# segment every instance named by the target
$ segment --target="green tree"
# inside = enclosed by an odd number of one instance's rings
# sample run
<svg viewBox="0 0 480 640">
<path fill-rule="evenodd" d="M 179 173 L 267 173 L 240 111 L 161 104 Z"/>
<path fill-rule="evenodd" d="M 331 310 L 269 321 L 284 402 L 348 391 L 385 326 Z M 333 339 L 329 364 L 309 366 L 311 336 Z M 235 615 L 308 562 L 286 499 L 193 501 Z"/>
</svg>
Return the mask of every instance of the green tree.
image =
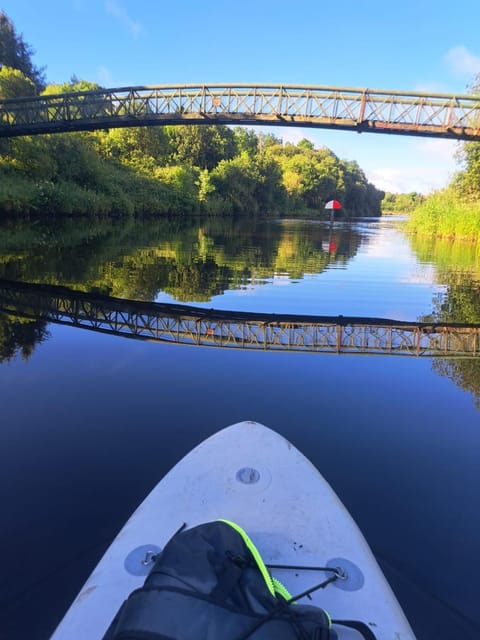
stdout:
<svg viewBox="0 0 480 640">
<path fill-rule="evenodd" d="M 477 200 L 480 200 L 480 142 L 466 142 L 459 154 L 459 159 L 464 163 L 465 169 L 461 174 L 457 175 L 456 184 L 460 197 Z M 475 77 L 470 89 L 471 93 L 476 94 L 480 94 L 480 73 Z M 470 123 L 480 128 L 480 115 L 478 115 L 475 122 Z"/>
<path fill-rule="evenodd" d="M 356 161 L 341 162 L 345 187 L 344 200 L 343 204 L 346 210 L 352 215 L 369 216 L 381 214 L 381 202 L 384 196 L 384 192 L 378 190 L 368 182 L 364 173 Z"/>
<path fill-rule="evenodd" d="M 167 126 L 167 132 L 172 150 L 171 159 L 175 164 L 189 163 L 202 169 L 212 170 L 221 160 L 230 160 L 236 155 L 235 133 L 227 127 L 223 126 L 195 125 Z"/>
<path fill-rule="evenodd" d="M 257 156 L 256 161 L 258 176 L 257 186 L 254 195 L 259 207 L 259 210 L 265 213 L 281 211 L 285 207 L 287 194 L 284 186 L 282 182 L 282 171 L 280 166 L 276 159 L 267 153 L 262 153 Z"/>
<path fill-rule="evenodd" d="M 22 36 L 18 34 L 12 22 L 4 12 L 0 9 L 0 67 L 6 66 L 21 71 L 23 75 L 30 79 L 38 92 L 44 88 L 45 84 L 44 69 L 39 69 L 32 63 L 33 49 L 24 41 Z"/>
<path fill-rule="evenodd" d="M 36 91 L 36 87 L 32 80 L 27 77 L 22 71 L 5 65 L 0 68 L 0 99 L 5 99 L 30 96 L 35 95 Z"/>
<path fill-rule="evenodd" d="M 407 194 L 387 192 L 382 201 L 382 211 L 389 213 L 410 213 L 425 200 L 425 196 L 417 192 L 405 193 Z"/>
<path fill-rule="evenodd" d="M 159 180 L 162 184 L 167 185 L 176 193 L 178 197 L 183 199 L 184 202 L 188 201 L 190 204 L 189 210 L 196 210 L 199 201 L 198 196 L 199 188 L 198 184 L 200 171 L 196 168 L 188 165 L 177 165 L 175 166 L 159 167 L 154 170 L 154 177 Z"/>
<path fill-rule="evenodd" d="M 480 199 L 480 142 L 466 142 L 459 154 L 459 158 L 463 161 L 465 168 L 462 172 L 458 173 L 455 179 L 454 184 L 461 198 L 476 199 Z"/>
<path fill-rule="evenodd" d="M 237 153 L 247 152 L 249 156 L 253 157 L 257 154 L 259 145 L 259 139 L 255 131 L 244 127 L 234 127 L 234 135 Z"/>
<path fill-rule="evenodd" d="M 255 160 L 250 157 L 246 151 L 230 160 L 222 160 L 212 172 L 212 183 L 218 196 L 223 199 L 227 212 L 229 209 L 234 213 L 246 213 L 253 214 L 257 213 L 259 209 L 259 205 L 255 195 L 258 185 L 259 173 L 258 166 Z"/>
<path fill-rule="evenodd" d="M 48 84 L 42 92 L 42 95 L 51 95 L 76 92 L 93 91 L 102 89 L 101 85 L 86 80 L 78 79 L 74 74 L 68 83 L 56 84 Z"/>
<path fill-rule="evenodd" d="M 299 149 L 306 152 L 313 152 L 315 148 L 313 143 L 309 140 L 304 138 L 298 142 L 297 145 L 297 149 Z"/>
<path fill-rule="evenodd" d="M 215 187 L 213 186 L 210 173 L 206 169 L 201 171 L 200 171 L 197 183 L 196 184 L 199 190 L 198 193 L 198 198 L 201 203 L 205 203 L 207 200 L 209 195 L 215 191 Z"/>
<path fill-rule="evenodd" d="M 163 127 L 138 127 L 134 128 L 126 128 L 112 129 L 106 132 L 99 132 L 95 134 L 98 151 L 102 157 L 113 159 L 119 163 L 150 172 L 156 167 L 165 165 L 171 152 L 169 137 Z"/>
<path fill-rule="evenodd" d="M 36 345 L 41 343 L 50 337 L 47 328 L 47 323 L 43 320 L 29 320 L 5 314 L 0 312 L 0 362 L 13 360 L 19 352 L 25 361 L 32 355 Z"/>
<path fill-rule="evenodd" d="M 334 159 L 327 157 L 319 157 L 310 149 L 306 149 L 306 153 L 299 153 L 286 158 L 283 163 L 284 177 L 288 179 L 283 183 L 292 196 L 300 197 L 307 208 L 318 209 L 327 201 L 335 197 L 339 198 L 337 191 L 338 177 Z"/>
<path fill-rule="evenodd" d="M 263 150 L 280 145 L 282 145 L 282 140 L 273 134 L 269 133 L 268 134 L 260 133 L 258 137 L 259 142 L 258 143 L 259 148 Z"/>
<path fill-rule="evenodd" d="M 8 146 L 0 157 L 1 161 L 1 168 L 7 173 L 14 173 L 26 176 L 34 180 L 54 180 L 57 170 L 57 164 L 55 159 L 52 154 L 49 144 L 49 139 L 43 136 L 33 136 L 15 138 L 8 141 Z"/>
<path fill-rule="evenodd" d="M 99 158 L 95 151 L 92 141 L 92 137 L 88 134 L 80 133 L 72 134 L 57 134 L 50 136 L 48 141 L 49 145 L 49 151 L 56 164 L 55 169 L 54 181 L 63 180 L 74 182 L 83 187 L 94 187 L 97 185 L 102 172 Z"/>
<path fill-rule="evenodd" d="M 480 410 L 480 361 L 477 359 L 445 359 L 437 358 L 433 360 L 432 369 L 441 376 L 448 378 L 464 391 L 470 392 L 473 395 L 476 407 Z"/>
<path fill-rule="evenodd" d="M 55 183 L 63 181 L 74 182 L 83 187 L 95 187 L 103 175 L 103 169 L 100 159 L 95 149 L 92 136 L 84 133 L 71 133 L 50 135 L 14 138 L 10 143 L 9 152 L 4 154 L 3 169 L 19 172 L 35 180 L 51 181 Z"/>
</svg>

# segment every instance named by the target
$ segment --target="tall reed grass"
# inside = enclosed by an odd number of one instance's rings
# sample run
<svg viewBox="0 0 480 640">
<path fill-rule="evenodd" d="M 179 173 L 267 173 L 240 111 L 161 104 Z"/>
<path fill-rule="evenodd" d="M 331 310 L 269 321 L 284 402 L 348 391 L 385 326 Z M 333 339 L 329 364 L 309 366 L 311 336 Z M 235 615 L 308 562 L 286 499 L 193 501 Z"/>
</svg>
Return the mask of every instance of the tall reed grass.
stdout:
<svg viewBox="0 0 480 640">
<path fill-rule="evenodd" d="M 421 234 L 445 237 L 469 239 L 480 241 L 480 200 L 464 200 L 460 198 L 458 192 L 453 187 L 433 193 L 411 214 L 406 227 L 411 231 Z"/>
</svg>

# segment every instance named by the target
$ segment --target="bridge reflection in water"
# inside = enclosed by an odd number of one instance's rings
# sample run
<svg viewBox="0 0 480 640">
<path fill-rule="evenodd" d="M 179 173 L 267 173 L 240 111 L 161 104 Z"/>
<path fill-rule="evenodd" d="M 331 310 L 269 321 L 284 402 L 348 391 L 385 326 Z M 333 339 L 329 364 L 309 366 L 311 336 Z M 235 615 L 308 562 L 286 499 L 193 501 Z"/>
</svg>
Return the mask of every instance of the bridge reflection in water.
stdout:
<svg viewBox="0 0 480 640">
<path fill-rule="evenodd" d="M 408 322 L 374 318 L 310 316 L 221 311 L 183 305 L 155 303 L 127 300 L 91 293 L 84 293 L 62 287 L 4 281 L 0 282 L 0 311 L 17 316 L 56 323 L 119 336 L 165 343 L 274 351 L 361 354 L 428 356 L 448 357 L 478 356 L 480 349 L 480 325 Z"/>
</svg>

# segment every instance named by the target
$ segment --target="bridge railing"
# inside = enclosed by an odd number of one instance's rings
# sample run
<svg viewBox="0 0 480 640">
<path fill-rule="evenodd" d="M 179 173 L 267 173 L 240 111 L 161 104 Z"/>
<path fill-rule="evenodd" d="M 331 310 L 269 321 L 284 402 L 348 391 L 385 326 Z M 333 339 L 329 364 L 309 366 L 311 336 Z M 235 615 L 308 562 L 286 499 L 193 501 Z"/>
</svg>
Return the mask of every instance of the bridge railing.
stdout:
<svg viewBox="0 0 480 640">
<path fill-rule="evenodd" d="M 474 140 L 480 140 L 480 96 L 444 94 L 434 94 L 320 86 L 216 84 L 172 86 L 132 87 L 13 99 L 0 101 L 0 137 L 130 126 L 190 123 L 225 124 L 267 124 L 281 126 L 302 126 L 345 129 L 363 131 Z"/>
<path fill-rule="evenodd" d="M 390 355 L 400 355 L 454 357 L 480 357 L 480 326 L 437 323 L 403 322 L 387 319 L 315 316 L 298 316 L 217 311 L 183 305 L 152 303 L 126 300 L 79 292 L 57 287 L 0 281 L 0 311 L 15 315 L 136 339 L 187 345 L 277 351 Z"/>
</svg>

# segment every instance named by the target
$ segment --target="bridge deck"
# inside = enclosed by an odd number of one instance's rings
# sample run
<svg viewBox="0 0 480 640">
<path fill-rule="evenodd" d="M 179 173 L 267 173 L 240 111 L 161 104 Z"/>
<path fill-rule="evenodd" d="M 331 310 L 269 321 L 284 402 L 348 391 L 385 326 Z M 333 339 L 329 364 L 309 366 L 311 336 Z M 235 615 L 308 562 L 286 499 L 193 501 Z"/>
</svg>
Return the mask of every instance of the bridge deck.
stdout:
<svg viewBox="0 0 480 640">
<path fill-rule="evenodd" d="M 219 311 L 187 306 L 133 301 L 79 292 L 60 287 L 0 281 L 0 310 L 9 314 L 137 339 L 188 345 L 300 352 L 427 356 L 452 357 L 480 355 L 480 325 L 404 322 L 387 319 L 319 316 L 297 316 Z"/>
<path fill-rule="evenodd" d="M 407 93 L 392 91 L 318 86 L 217 84 L 172 86 L 132 87 L 23 98 L 0 100 L 0 137 L 6 137 L 108 128 L 173 124 L 234 124 L 318 127 L 380 133 L 437 137 L 468 140 L 480 140 L 480 96 L 447 94 Z"/>
</svg>

